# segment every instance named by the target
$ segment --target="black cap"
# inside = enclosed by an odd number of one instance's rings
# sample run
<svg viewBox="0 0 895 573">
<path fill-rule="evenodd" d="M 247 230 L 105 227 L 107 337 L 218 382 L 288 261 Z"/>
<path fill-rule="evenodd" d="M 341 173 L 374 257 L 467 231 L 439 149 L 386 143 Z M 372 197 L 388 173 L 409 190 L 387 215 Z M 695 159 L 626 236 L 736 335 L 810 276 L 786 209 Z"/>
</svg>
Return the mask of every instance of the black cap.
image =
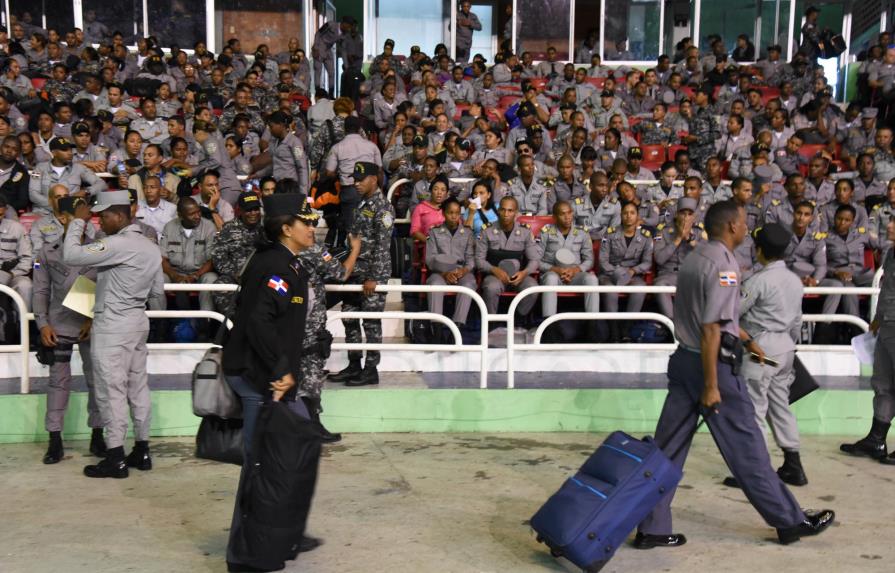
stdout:
<svg viewBox="0 0 895 573">
<path fill-rule="evenodd" d="M 306 195 L 299 193 L 286 193 L 276 194 L 263 197 L 263 203 L 264 209 L 266 217 L 285 216 L 295 216 L 308 221 L 315 221 L 319 217 L 313 211 L 308 204 Z"/>
<path fill-rule="evenodd" d="M 86 204 L 85 199 L 78 197 L 66 196 L 62 196 L 57 201 L 57 207 L 60 212 L 74 214 L 75 210 L 80 201 Z"/>
<path fill-rule="evenodd" d="M 297 53 L 293 53 L 290 57 L 290 62 L 295 63 L 299 63 L 303 60 L 301 55 Z"/>
<path fill-rule="evenodd" d="M 530 126 L 526 129 L 527 137 L 531 137 L 537 134 L 543 134 L 543 126 L 539 124 L 534 125 Z"/>
<path fill-rule="evenodd" d="M 90 133 L 90 128 L 88 124 L 84 122 L 78 122 L 73 125 L 71 131 L 72 135 L 76 135 L 86 133 Z"/>
<path fill-rule="evenodd" d="M 113 116 L 109 110 L 98 110 L 96 117 L 100 120 L 104 122 L 108 121 L 109 122 L 113 121 Z"/>
<path fill-rule="evenodd" d="M 261 201 L 256 193 L 249 191 L 251 192 L 244 192 L 239 195 L 237 202 L 237 206 L 243 211 L 261 208 Z"/>
<path fill-rule="evenodd" d="M 428 140 L 427 136 L 423 135 L 415 135 L 412 141 L 412 147 L 428 147 Z"/>
<path fill-rule="evenodd" d="M 603 89 L 599 97 L 614 97 L 614 91 Z"/>
<path fill-rule="evenodd" d="M 535 114 L 535 110 L 533 105 L 529 102 L 525 102 L 520 105 L 516 113 L 516 117 L 520 119 L 526 117 L 531 116 Z"/>
<path fill-rule="evenodd" d="M 202 89 L 201 85 L 197 83 L 191 83 L 186 86 L 185 90 L 188 91 L 197 93 L 201 91 Z"/>
<path fill-rule="evenodd" d="M 378 177 L 380 172 L 380 168 L 377 164 L 369 162 L 356 162 L 353 172 L 353 177 L 356 183 L 367 177 L 373 176 Z"/>
<path fill-rule="evenodd" d="M 346 132 L 355 133 L 359 132 L 363 125 L 362 119 L 358 117 L 354 116 L 348 116 L 344 121 L 344 127 Z"/>
<path fill-rule="evenodd" d="M 388 39 L 384 42 L 384 46 L 389 47 L 389 46 L 393 48 L 394 48 L 395 44 L 394 40 L 390 39 Z"/>
<path fill-rule="evenodd" d="M 456 147 L 460 149 L 466 151 L 468 150 L 473 146 L 470 140 L 463 138 L 458 138 L 455 143 Z"/>
<path fill-rule="evenodd" d="M 757 141 L 750 146 L 750 154 L 754 156 L 762 152 L 770 152 L 770 148 L 766 145 Z"/>
<path fill-rule="evenodd" d="M 412 55 L 418 53 L 422 52 L 421 51 L 420 47 L 417 45 L 415 45 L 411 47 L 410 52 Z"/>
<path fill-rule="evenodd" d="M 636 146 L 630 148 L 627 153 L 627 157 L 630 159 L 642 159 L 643 157 L 642 149 Z"/>
<path fill-rule="evenodd" d="M 270 114 L 267 119 L 268 123 L 274 124 L 278 124 L 287 125 L 291 124 L 293 120 L 292 116 L 284 111 L 279 110 Z"/>
<path fill-rule="evenodd" d="M 562 112 L 562 110 L 567 110 L 576 111 L 577 109 L 577 105 L 569 102 L 565 103 L 561 104 L 559 108 Z"/>
<path fill-rule="evenodd" d="M 757 231 L 755 238 L 756 246 L 766 251 L 779 252 L 785 250 L 788 246 L 792 236 L 790 230 L 786 227 L 778 223 L 769 223 Z"/>
<path fill-rule="evenodd" d="M 61 137 L 54 137 L 49 143 L 49 147 L 50 151 L 65 150 L 69 150 L 73 148 L 74 144 L 69 140 L 65 138 Z"/>
</svg>

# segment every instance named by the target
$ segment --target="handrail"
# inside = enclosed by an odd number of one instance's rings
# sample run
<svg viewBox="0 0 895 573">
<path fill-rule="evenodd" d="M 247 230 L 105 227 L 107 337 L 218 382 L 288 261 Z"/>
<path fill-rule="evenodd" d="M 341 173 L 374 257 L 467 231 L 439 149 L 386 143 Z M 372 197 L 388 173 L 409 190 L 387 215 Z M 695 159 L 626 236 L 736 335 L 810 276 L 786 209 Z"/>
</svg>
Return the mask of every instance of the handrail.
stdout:
<svg viewBox="0 0 895 573">
<path fill-rule="evenodd" d="M 481 318 L 480 340 L 478 345 L 461 345 L 459 330 L 452 321 L 448 321 L 452 333 L 455 337 L 455 345 L 421 345 L 390 343 L 334 343 L 332 348 L 346 350 L 401 350 L 434 351 L 446 350 L 466 352 L 478 352 L 480 356 L 480 388 L 487 389 L 487 374 L 488 364 L 487 360 L 489 315 L 484 300 L 479 293 L 472 289 L 457 285 L 377 285 L 375 292 L 445 293 L 462 294 L 469 296 L 479 309 Z M 361 312 L 344 312 L 344 317 L 375 318 L 388 318 L 395 314 L 401 317 L 413 317 L 442 316 L 428 313 L 413 313 L 384 311 L 375 313 Z M 343 285 L 333 284 L 325 286 L 328 292 L 363 292 L 363 285 Z"/>
<path fill-rule="evenodd" d="M 803 314 L 802 317 L 803 322 L 837 322 L 851 324 L 860 328 L 866 333 L 869 329 L 869 323 L 868 323 L 859 317 L 850 315 L 828 314 Z M 846 348 L 852 348 L 849 346 L 843 346 Z"/>
<path fill-rule="evenodd" d="M 673 335 L 675 331 L 673 321 L 668 317 L 659 313 L 643 312 L 567 312 L 563 313 L 558 313 L 547 318 L 537 327 L 532 345 L 525 345 L 523 346 L 531 346 L 540 345 L 543 334 L 547 327 L 562 320 L 594 320 L 598 319 L 613 320 L 649 320 L 661 323 L 666 326 Z M 517 345 L 517 349 L 524 345 Z"/>
<path fill-rule="evenodd" d="M 0 284 L 0 291 L 10 297 L 15 305 L 19 316 L 20 343 L 16 345 L 0 345 L 0 353 L 13 353 L 18 352 L 20 355 L 20 365 L 21 369 L 20 378 L 20 394 L 28 394 L 30 390 L 29 361 L 29 350 L 30 344 L 28 319 L 29 315 L 25 301 L 12 287 Z"/>
</svg>

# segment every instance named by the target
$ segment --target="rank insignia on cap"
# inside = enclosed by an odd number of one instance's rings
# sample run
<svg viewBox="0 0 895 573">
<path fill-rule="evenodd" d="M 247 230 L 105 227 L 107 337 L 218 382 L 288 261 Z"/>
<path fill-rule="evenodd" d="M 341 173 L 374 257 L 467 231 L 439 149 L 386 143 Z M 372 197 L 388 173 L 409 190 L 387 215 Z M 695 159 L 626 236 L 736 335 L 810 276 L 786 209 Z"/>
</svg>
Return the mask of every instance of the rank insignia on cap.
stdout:
<svg viewBox="0 0 895 573">
<path fill-rule="evenodd" d="M 289 287 L 285 280 L 277 276 L 272 276 L 269 280 L 267 284 L 268 287 L 274 290 L 281 295 L 286 295 Z"/>
<path fill-rule="evenodd" d="M 724 272 L 719 272 L 719 282 L 721 286 L 737 286 L 738 284 L 737 273 L 732 271 L 728 271 Z"/>
</svg>

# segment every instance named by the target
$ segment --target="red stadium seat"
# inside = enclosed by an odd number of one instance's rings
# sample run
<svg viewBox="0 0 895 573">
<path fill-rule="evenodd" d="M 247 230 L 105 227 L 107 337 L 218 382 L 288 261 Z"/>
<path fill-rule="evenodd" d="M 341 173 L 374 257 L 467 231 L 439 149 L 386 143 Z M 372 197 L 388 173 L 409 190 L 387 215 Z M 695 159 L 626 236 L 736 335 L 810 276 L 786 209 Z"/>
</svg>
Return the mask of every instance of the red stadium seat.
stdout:
<svg viewBox="0 0 895 573">
<path fill-rule="evenodd" d="M 727 179 L 729 170 L 731 164 L 730 161 L 724 161 L 723 163 L 722 161 L 721 174 L 721 178 L 723 179 Z"/>
<path fill-rule="evenodd" d="M 798 151 L 798 154 L 805 158 L 809 160 L 813 158 L 817 153 L 822 151 L 826 149 L 826 145 L 822 144 L 803 144 Z"/>
<path fill-rule="evenodd" d="M 519 102 L 521 98 L 517 95 L 502 95 L 498 103 L 498 107 L 506 109 Z"/>
<path fill-rule="evenodd" d="M 592 85 L 597 89 L 602 89 L 605 83 L 605 78 L 587 77 L 586 82 Z"/>
<path fill-rule="evenodd" d="M 771 87 L 758 87 L 757 89 L 761 92 L 762 98 L 762 104 L 765 105 L 771 100 L 780 96 L 780 92 L 779 88 Z"/>
<path fill-rule="evenodd" d="M 673 145 L 668 147 L 667 152 L 667 160 L 674 161 L 677 151 L 682 150 L 686 150 L 688 149 L 686 145 Z"/>
<path fill-rule="evenodd" d="M 530 83 L 534 86 L 540 91 L 545 89 L 549 81 L 546 77 L 534 77 L 530 79 Z"/>
<path fill-rule="evenodd" d="M 661 145 L 642 145 L 641 148 L 643 155 L 641 166 L 651 171 L 657 171 L 667 159 L 665 146 Z"/>
<path fill-rule="evenodd" d="M 42 90 L 47 80 L 44 78 L 31 78 L 31 83 L 34 89 L 38 91 Z"/>
<path fill-rule="evenodd" d="M 528 224 L 530 227 L 533 235 L 536 239 L 540 232 L 541 228 L 548 224 L 553 224 L 553 216 L 531 216 L 523 215 L 518 217 L 518 222 L 521 224 Z"/>
<path fill-rule="evenodd" d="M 629 128 L 632 129 L 644 119 L 640 117 L 630 117 L 628 120 L 629 124 Z"/>
</svg>

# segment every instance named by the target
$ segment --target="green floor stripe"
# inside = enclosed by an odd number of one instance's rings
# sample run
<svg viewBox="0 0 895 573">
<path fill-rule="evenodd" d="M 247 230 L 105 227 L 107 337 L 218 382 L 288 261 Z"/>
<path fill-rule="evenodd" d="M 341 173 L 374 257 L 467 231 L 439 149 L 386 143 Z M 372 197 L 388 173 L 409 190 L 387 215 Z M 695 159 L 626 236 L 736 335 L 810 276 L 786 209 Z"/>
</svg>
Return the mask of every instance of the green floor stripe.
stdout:
<svg viewBox="0 0 895 573">
<path fill-rule="evenodd" d="M 621 429 L 638 435 L 653 432 L 665 395 L 665 390 L 599 389 L 557 390 L 375 389 L 371 390 L 338 390 L 324 394 L 325 423 L 332 431 L 353 432 L 603 432 Z M 871 391 L 820 390 L 802 400 L 795 407 L 800 429 L 804 434 L 823 435 L 861 435 L 870 425 L 872 395 Z M 42 441 L 47 438 L 44 429 L 45 395 L 0 395 L 0 443 Z M 154 391 L 153 398 L 152 436 L 183 436 L 195 434 L 199 419 L 192 415 L 189 391 Z M 74 393 L 71 397 L 65 428 L 66 439 L 86 438 L 89 432 L 86 422 L 86 393 Z"/>
</svg>

